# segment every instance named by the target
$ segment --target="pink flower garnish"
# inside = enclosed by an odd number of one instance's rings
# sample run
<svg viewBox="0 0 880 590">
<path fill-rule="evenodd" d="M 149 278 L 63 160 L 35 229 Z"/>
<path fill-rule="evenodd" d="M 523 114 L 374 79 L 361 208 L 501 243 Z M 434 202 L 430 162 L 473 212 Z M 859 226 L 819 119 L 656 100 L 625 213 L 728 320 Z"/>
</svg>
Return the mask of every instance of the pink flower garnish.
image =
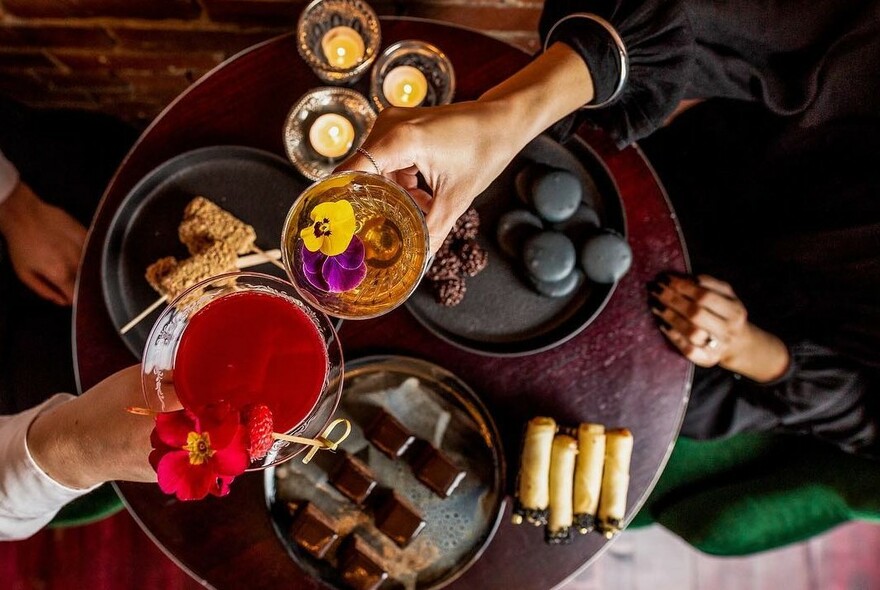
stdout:
<svg viewBox="0 0 880 590">
<path fill-rule="evenodd" d="M 194 500 L 201 499 L 208 495 L 223 496 L 229 492 L 229 486 L 233 479 L 245 471 L 249 464 L 246 433 L 241 424 L 240 413 L 224 403 L 203 407 L 198 414 L 186 409 L 157 414 L 156 424 L 151 434 L 151 442 L 154 449 L 149 456 L 150 463 L 157 472 L 159 486 L 166 494 L 174 494 L 179 500 Z"/>
</svg>

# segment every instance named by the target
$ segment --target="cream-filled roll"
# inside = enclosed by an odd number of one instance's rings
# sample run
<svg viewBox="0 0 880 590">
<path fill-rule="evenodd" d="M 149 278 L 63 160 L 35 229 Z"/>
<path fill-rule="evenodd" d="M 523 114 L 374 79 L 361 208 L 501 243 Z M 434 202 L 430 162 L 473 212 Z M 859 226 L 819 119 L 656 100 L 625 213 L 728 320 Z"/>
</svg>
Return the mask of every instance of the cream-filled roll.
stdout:
<svg viewBox="0 0 880 590">
<path fill-rule="evenodd" d="M 574 494 L 573 499 L 574 525 L 582 535 L 594 530 L 602 483 L 603 469 L 605 461 L 605 429 L 603 425 L 590 423 L 581 423 L 577 430 L 578 448 L 574 478 Z"/>
<path fill-rule="evenodd" d="M 616 429 L 606 431 L 605 463 L 598 511 L 598 528 L 609 537 L 618 532 L 624 519 L 625 515 L 629 479 L 630 463 L 633 446 L 633 438 L 631 432 L 626 429 Z"/>
<path fill-rule="evenodd" d="M 578 443 L 573 437 L 562 434 L 555 436 L 552 445 L 549 484 L 549 515 L 546 533 L 546 542 L 553 544 L 569 543 L 571 539 L 571 528 L 573 521 L 573 500 L 574 472 Z"/>
<path fill-rule="evenodd" d="M 520 524 L 524 518 L 536 525 L 545 524 L 547 520 L 547 509 L 549 502 L 549 480 L 552 445 L 556 430 L 556 422 L 550 417 L 536 417 L 529 421 L 525 431 L 518 482 L 517 499 L 514 509 L 513 523 Z"/>
</svg>

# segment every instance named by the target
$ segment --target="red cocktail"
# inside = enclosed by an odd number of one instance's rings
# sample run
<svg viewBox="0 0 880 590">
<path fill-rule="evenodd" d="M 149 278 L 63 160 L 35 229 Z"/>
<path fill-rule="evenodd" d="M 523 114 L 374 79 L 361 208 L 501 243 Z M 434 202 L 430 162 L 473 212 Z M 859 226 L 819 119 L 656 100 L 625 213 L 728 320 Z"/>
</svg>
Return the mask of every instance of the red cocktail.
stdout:
<svg viewBox="0 0 880 590">
<path fill-rule="evenodd" d="M 257 291 L 244 291 L 227 295 L 210 302 L 191 317 L 177 349 L 174 379 L 178 398 L 184 407 L 193 408 L 224 401 L 235 407 L 243 407 L 250 403 L 260 403 L 269 406 L 275 421 L 275 428 L 282 432 L 292 430 L 308 416 L 317 401 L 326 377 L 328 366 L 326 346 L 314 322 L 300 307 L 280 296 Z"/>
<path fill-rule="evenodd" d="M 342 374 L 341 348 L 329 318 L 304 304 L 288 282 L 255 273 L 231 273 L 201 283 L 184 293 L 167 308 L 154 326 L 147 343 L 142 366 L 146 403 L 155 411 L 172 411 L 182 406 L 196 413 L 203 407 L 226 402 L 235 410 L 262 403 L 272 411 L 275 431 L 311 438 L 320 435 L 335 410 L 341 390 Z M 276 464 L 303 449 L 300 445 L 277 441 L 266 458 L 252 464 L 252 468 Z"/>
</svg>

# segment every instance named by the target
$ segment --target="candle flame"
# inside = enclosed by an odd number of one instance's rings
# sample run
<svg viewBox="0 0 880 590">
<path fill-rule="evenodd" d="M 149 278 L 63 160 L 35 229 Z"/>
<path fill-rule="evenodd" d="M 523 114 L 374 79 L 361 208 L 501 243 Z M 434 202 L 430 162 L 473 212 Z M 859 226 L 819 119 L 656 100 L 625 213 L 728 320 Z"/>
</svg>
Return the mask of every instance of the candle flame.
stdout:
<svg viewBox="0 0 880 590">
<path fill-rule="evenodd" d="M 337 139 L 340 134 L 340 130 L 338 126 L 333 126 L 329 128 L 328 133 L 334 140 Z"/>
</svg>

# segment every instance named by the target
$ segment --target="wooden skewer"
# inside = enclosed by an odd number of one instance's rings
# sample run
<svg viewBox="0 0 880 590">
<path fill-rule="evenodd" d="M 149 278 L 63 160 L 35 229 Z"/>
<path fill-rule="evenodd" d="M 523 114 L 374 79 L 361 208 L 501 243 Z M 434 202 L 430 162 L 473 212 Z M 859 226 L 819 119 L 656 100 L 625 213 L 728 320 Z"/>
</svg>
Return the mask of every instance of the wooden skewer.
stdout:
<svg viewBox="0 0 880 590">
<path fill-rule="evenodd" d="M 269 262 L 283 266 L 277 263 L 277 259 L 281 257 L 281 253 L 279 249 L 264 251 L 254 246 L 256 254 L 239 257 L 236 261 L 236 267 L 239 269 L 247 268 Z M 167 296 L 163 295 L 125 325 L 118 331 L 121 335 L 125 334 L 164 303 L 167 302 Z"/>
<path fill-rule="evenodd" d="M 259 254 L 264 256 L 269 262 L 282 270 L 286 273 L 286 269 L 284 265 L 277 260 L 282 256 L 280 250 L 271 250 L 272 256 L 270 256 L 268 252 L 264 251 L 257 246 L 252 244 L 252 250 Z M 277 253 L 277 256 L 274 254 Z"/>
</svg>

